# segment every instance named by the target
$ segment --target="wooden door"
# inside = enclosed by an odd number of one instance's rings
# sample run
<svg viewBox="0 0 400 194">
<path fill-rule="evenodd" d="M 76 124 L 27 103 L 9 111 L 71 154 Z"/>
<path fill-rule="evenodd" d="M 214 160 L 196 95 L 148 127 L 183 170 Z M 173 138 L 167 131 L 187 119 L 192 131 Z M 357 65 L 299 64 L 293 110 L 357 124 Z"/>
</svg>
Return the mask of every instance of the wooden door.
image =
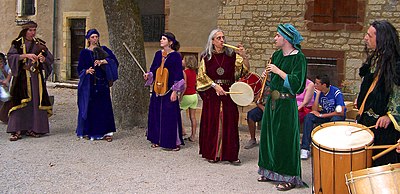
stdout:
<svg viewBox="0 0 400 194">
<path fill-rule="evenodd" d="M 71 19 L 70 21 L 71 25 L 70 29 L 71 35 L 71 63 L 71 79 L 77 79 L 79 78 L 79 74 L 77 71 L 78 62 L 79 58 L 80 51 L 85 48 L 85 37 L 86 19 Z"/>
</svg>

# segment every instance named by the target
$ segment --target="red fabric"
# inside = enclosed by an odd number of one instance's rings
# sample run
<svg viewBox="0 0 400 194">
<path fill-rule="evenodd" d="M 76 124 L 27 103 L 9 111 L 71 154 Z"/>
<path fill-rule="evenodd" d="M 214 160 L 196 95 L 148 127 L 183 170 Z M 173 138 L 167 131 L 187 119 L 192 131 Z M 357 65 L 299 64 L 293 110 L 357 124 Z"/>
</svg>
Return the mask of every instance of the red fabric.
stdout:
<svg viewBox="0 0 400 194">
<path fill-rule="evenodd" d="M 218 158 L 222 161 L 235 161 L 238 159 L 239 147 L 239 137 L 238 126 L 239 114 L 237 106 L 231 99 L 229 95 L 225 96 L 217 96 L 214 89 L 211 88 L 207 90 L 199 93 L 203 101 L 203 105 L 200 126 L 199 144 L 201 157 L 211 160 L 215 160 Z M 207 74 L 213 80 L 220 79 L 231 80 L 234 84 L 234 63 L 236 59 L 234 54 L 232 57 L 222 54 L 217 54 L 212 57 L 210 61 L 205 61 Z M 216 72 L 216 69 L 221 66 L 224 68 L 224 74 L 219 76 Z M 221 85 L 225 91 L 229 91 L 230 84 L 228 85 Z M 219 138 L 221 143 L 220 147 L 218 146 Z M 215 56 L 217 57 L 219 64 L 216 62 Z M 219 134 L 219 129 L 222 132 Z"/>
<path fill-rule="evenodd" d="M 196 71 L 192 69 L 185 69 L 184 72 L 186 75 L 186 89 L 184 95 L 189 95 L 196 94 Z"/>
<path fill-rule="evenodd" d="M 312 111 L 311 107 L 303 107 L 298 111 L 299 119 L 300 123 L 303 123 L 304 121 L 304 117 L 309 113 Z"/>
</svg>

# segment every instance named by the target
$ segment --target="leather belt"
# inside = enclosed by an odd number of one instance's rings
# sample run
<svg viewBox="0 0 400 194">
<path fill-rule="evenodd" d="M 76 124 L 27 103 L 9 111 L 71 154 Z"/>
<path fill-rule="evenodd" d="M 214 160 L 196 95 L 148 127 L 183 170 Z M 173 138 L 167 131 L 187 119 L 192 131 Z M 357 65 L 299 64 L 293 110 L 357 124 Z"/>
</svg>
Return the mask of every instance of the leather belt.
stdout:
<svg viewBox="0 0 400 194">
<path fill-rule="evenodd" d="M 218 84 L 222 84 L 227 85 L 231 84 L 233 82 L 231 80 L 227 80 L 217 79 L 218 80 L 214 80 L 214 83 Z"/>
<path fill-rule="evenodd" d="M 283 99 L 291 98 L 295 98 L 295 95 L 294 95 L 287 93 L 280 93 L 279 91 L 275 90 L 273 90 L 270 95 L 271 95 L 272 100 Z"/>
</svg>

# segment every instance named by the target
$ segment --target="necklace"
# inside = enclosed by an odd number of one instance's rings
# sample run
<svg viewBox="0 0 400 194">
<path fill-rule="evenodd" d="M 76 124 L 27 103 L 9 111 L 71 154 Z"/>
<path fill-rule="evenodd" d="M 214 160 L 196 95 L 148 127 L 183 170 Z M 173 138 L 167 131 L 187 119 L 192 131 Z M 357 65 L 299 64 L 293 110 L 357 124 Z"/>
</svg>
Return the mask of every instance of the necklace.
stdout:
<svg viewBox="0 0 400 194">
<path fill-rule="evenodd" d="M 220 64 L 215 54 L 214 56 L 215 60 L 219 67 L 217 68 L 216 73 L 221 76 L 222 75 L 224 74 L 224 68 L 222 66 L 224 62 L 224 56 L 225 56 L 223 53 L 222 61 Z"/>
</svg>

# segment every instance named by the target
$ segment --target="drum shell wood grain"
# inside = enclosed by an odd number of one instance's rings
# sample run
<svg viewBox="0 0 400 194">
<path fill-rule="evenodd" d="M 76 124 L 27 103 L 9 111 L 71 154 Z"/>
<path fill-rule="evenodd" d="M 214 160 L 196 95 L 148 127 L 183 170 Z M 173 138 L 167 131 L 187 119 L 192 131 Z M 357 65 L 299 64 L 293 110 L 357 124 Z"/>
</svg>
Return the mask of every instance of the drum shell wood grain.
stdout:
<svg viewBox="0 0 400 194">
<path fill-rule="evenodd" d="M 372 145 L 373 140 L 373 132 L 367 129 L 366 130 L 372 137 L 370 140 L 366 141 L 365 145 L 360 145 L 359 147 L 344 149 L 343 148 L 337 149 L 333 147 L 328 147 L 323 145 L 314 139 L 315 133 L 328 127 L 337 126 L 349 126 L 359 128 L 366 128 L 363 125 L 351 122 L 332 122 L 328 123 L 325 123 L 314 128 L 311 136 L 312 138 L 312 150 L 313 180 L 314 192 L 320 194 L 324 193 L 327 194 L 338 194 L 349 193 L 346 185 L 345 174 L 354 171 L 367 168 L 372 165 L 372 150 L 365 150 L 366 145 Z"/>
<path fill-rule="evenodd" d="M 348 187 L 349 193 L 354 194 L 400 194 L 400 163 L 395 163 L 397 164 L 392 164 L 359 170 L 348 173 L 345 175 L 346 179 L 346 183 Z"/>
</svg>

